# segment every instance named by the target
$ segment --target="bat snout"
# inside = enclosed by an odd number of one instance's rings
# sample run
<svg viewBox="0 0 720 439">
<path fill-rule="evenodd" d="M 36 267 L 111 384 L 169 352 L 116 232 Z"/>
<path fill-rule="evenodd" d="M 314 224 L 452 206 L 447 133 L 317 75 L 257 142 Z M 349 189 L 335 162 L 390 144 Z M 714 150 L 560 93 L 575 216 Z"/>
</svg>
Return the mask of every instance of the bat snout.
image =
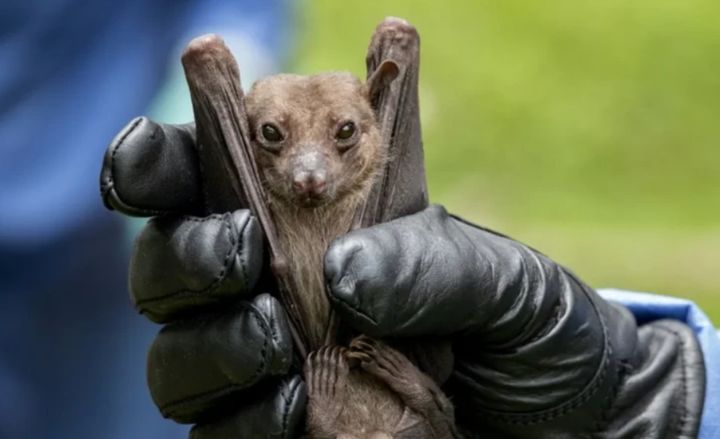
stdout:
<svg viewBox="0 0 720 439">
<path fill-rule="evenodd" d="M 301 196 L 318 197 L 325 193 L 327 185 L 326 173 L 323 171 L 305 171 L 294 174 L 292 183 L 293 189 L 297 195 Z"/>
<path fill-rule="evenodd" d="M 327 158 L 316 151 L 312 151 L 297 155 L 292 162 L 291 184 L 292 189 L 301 204 L 309 205 L 313 205 L 317 204 L 327 197 L 329 182 Z"/>
</svg>

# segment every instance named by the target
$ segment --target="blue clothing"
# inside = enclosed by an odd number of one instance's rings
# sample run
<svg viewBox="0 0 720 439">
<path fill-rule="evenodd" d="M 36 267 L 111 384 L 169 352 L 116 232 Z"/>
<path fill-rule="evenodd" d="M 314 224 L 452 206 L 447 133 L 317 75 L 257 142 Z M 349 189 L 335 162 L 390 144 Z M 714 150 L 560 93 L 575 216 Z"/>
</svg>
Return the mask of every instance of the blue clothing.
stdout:
<svg viewBox="0 0 720 439">
<path fill-rule="evenodd" d="M 0 2 L 0 158 L 0 249 L 11 245 L 25 247 L 50 241 L 84 224 L 107 218 L 99 200 L 98 177 L 104 148 L 124 124 L 137 115 L 144 114 L 167 74 L 169 66 L 180 66 L 178 51 L 192 37 L 204 32 L 241 32 L 259 42 L 277 61 L 288 28 L 284 1 L 246 0 L 128 0 L 124 1 L 40 0 Z"/>
<path fill-rule="evenodd" d="M 76 0 L 31 1 L 2 2 L 0 6 L 0 66 L 0 173 L 0 248 L 42 245 L 95 220 L 108 221 L 98 201 L 98 177 L 103 151 L 111 138 L 128 120 L 144 111 L 163 78 L 170 52 L 191 5 L 189 1 L 168 0 L 148 2 L 141 0 L 84 2 Z"/>
<path fill-rule="evenodd" d="M 606 289 L 598 291 L 605 299 L 623 304 L 632 312 L 640 325 L 658 319 L 669 318 L 681 321 L 691 327 L 696 334 L 703 352 L 706 372 L 706 387 L 705 400 L 699 435 L 699 439 L 716 439 L 720 437 L 720 375 L 720 336 L 710 320 L 693 302 L 684 299 L 644 293 L 630 292 L 612 289 Z"/>
<path fill-rule="evenodd" d="M 173 70 L 180 70 L 179 51 L 193 36 L 210 31 L 252 42 L 255 54 L 262 53 L 266 69 L 276 67 L 287 35 L 289 12 L 284 0 L 129 0 L 123 1 L 25 0 L 0 2 L 0 222 L 0 438 L 60 439 L 64 438 L 151 439 L 187 438 L 187 428 L 161 418 L 147 391 L 145 372 L 146 352 L 159 327 L 132 311 L 127 294 L 128 245 L 126 227 L 119 216 L 105 210 L 100 200 L 98 179 L 104 151 L 113 136 L 133 117 L 147 113 L 151 103 Z M 190 120 L 191 112 L 184 112 L 182 123 Z M 153 114 L 163 121 L 166 111 Z"/>
</svg>

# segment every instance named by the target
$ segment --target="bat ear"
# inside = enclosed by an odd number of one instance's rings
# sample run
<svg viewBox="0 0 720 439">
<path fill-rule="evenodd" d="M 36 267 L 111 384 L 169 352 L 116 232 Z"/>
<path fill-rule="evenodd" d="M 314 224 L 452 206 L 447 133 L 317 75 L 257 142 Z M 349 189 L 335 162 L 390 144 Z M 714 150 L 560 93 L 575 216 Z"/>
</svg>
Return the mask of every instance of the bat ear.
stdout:
<svg viewBox="0 0 720 439">
<path fill-rule="evenodd" d="M 367 81 L 367 85 L 370 102 L 375 102 L 377 96 L 391 84 L 394 79 L 396 79 L 399 74 L 399 66 L 393 60 L 384 60 L 371 75 Z"/>
</svg>

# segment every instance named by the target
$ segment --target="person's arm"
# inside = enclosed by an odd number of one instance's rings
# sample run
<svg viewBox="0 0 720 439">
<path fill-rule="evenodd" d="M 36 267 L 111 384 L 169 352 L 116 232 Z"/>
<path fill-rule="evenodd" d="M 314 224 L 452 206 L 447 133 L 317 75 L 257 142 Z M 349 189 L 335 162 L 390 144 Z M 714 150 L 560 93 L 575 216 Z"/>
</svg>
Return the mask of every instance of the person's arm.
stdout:
<svg viewBox="0 0 720 439">
<path fill-rule="evenodd" d="M 574 437 L 655 438 L 696 438 L 701 415 L 705 383 L 702 354 L 691 329 L 678 321 L 662 320 L 638 327 L 628 310 L 605 301 L 573 274 L 541 254 L 513 240 L 451 216 L 441 207 L 432 207 L 418 214 L 349 234 L 334 241 L 326 254 L 325 264 L 331 299 L 342 318 L 364 333 L 379 337 L 447 336 L 452 340 L 456 366 L 446 389 L 455 404 L 458 422 L 469 436 L 494 433 L 492 437 L 545 438 Z"/>
</svg>

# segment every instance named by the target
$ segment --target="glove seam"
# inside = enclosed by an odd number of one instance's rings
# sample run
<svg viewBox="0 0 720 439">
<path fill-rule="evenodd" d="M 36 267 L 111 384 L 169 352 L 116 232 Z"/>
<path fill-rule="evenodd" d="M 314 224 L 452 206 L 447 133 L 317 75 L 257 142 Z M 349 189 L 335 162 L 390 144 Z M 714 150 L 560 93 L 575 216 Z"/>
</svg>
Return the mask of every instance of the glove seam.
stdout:
<svg viewBox="0 0 720 439">
<path fill-rule="evenodd" d="M 128 136 L 133 132 L 143 119 L 139 117 L 134 120 L 123 134 L 118 140 L 112 148 L 110 164 L 110 172 L 106 178 L 106 181 L 101 182 L 101 191 L 105 197 L 106 192 L 110 190 L 113 186 L 114 179 L 113 179 L 115 159 L 116 154 L 119 148 L 124 142 Z"/>
<path fill-rule="evenodd" d="M 334 294 L 328 294 L 330 300 L 336 304 L 341 306 L 352 313 L 356 317 L 362 318 L 369 322 L 373 325 L 377 326 L 377 321 L 373 318 L 366 314 L 360 311 L 350 303 L 339 297 Z M 332 288 L 328 290 L 332 293 Z"/>
<path fill-rule="evenodd" d="M 228 230 L 228 237 L 231 244 L 230 248 L 224 257 L 220 271 L 213 278 L 206 287 L 199 289 L 192 289 L 184 288 L 161 296 L 157 296 L 136 301 L 136 305 L 142 314 L 147 311 L 146 304 L 165 300 L 179 296 L 192 296 L 205 295 L 220 288 L 220 287 L 231 271 L 230 267 L 232 260 L 231 256 L 238 253 L 242 247 L 242 233 L 251 221 L 246 221 L 241 230 L 235 236 L 232 219 L 228 220 L 231 215 L 229 212 L 224 214 L 213 214 L 203 218 L 184 216 L 180 217 L 183 221 L 201 223 L 213 220 L 221 219 L 224 227 Z M 243 286 L 246 286 L 245 269 L 244 265 L 240 263 L 243 276 Z"/>
<path fill-rule="evenodd" d="M 211 400 L 226 395 L 235 391 L 247 388 L 248 384 L 256 382 L 258 377 L 262 375 L 265 370 L 268 363 L 268 325 L 265 321 L 261 313 L 252 305 L 245 304 L 244 307 L 249 311 L 262 331 L 264 338 L 262 348 L 260 349 L 261 357 L 260 363 L 252 375 L 238 383 L 233 383 L 211 390 L 194 395 L 181 398 L 165 404 L 160 409 L 165 417 L 172 417 L 173 408 L 179 405 L 183 405 L 191 401 L 200 399 L 205 400 Z"/>
<path fill-rule="evenodd" d="M 632 373 L 633 369 L 632 365 L 626 361 L 619 361 L 617 368 L 617 374 L 618 378 L 612 387 L 610 393 L 605 397 L 603 406 L 599 418 L 594 425 L 594 431 L 598 433 L 598 434 L 604 431 L 607 427 L 610 421 L 617 395 L 621 386 L 622 386 L 628 374 Z"/>
<path fill-rule="evenodd" d="M 685 355 L 680 354 L 680 362 L 682 387 L 682 393 L 681 398 L 683 402 L 680 415 L 680 421 L 676 427 L 676 433 L 680 438 L 685 432 L 685 426 L 687 423 L 687 408 L 688 404 L 687 397 L 687 375 L 686 377 L 687 368 L 685 360 Z M 681 353 L 685 350 L 685 343 L 679 333 L 663 326 L 655 325 L 654 328 L 665 332 L 675 337 L 679 344 Z"/>
<path fill-rule="evenodd" d="M 127 138 L 142 122 L 145 118 L 139 117 L 134 120 L 123 134 L 112 147 L 112 151 L 110 157 L 110 171 L 106 177 L 105 181 L 101 181 L 101 195 L 106 206 L 112 205 L 108 201 L 110 193 L 114 194 L 115 201 L 121 205 L 128 213 L 139 215 L 158 215 L 164 213 L 163 211 L 144 208 L 130 205 L 122 199 L 114 184 L 114 179 L 116 154 Z"/>
<path fill-rule="evenodd" d="M 276 323 L 277 321 L 274 310 L 267 316 L 270 321 L 270 331 L 271 337 L 273 341 L 276 345 L 279 344 L 280 340 L 279 334 L 276 330 Z"/>
<path fill-rule="evenodd" d="M 301 381 L 299 380 L 294 380 L 291 384 L 295 385 L 291 388 L 287 389 L 288 393 L 287 397 L 284 392 L 280 392 L 284 402 L 282 420 L 281 418 L 282 432 L 282 436 L 286 437 L 288 433 L 288 420 L 290 413 L 290 408 L 292 401 L 291 395 L 299 388 Z"/>
</svg>

